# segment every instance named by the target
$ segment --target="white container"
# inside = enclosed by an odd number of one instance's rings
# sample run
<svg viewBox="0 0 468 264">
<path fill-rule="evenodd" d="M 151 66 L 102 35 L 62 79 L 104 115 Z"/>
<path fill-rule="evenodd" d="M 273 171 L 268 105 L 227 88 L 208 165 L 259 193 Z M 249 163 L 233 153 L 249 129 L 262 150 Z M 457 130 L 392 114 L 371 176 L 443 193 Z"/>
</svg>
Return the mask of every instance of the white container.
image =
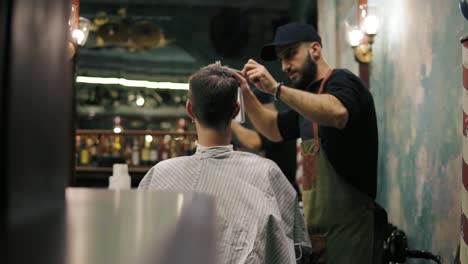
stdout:
<svg viewBox="0 0 468 264">
<path fill-rule="evenodd" d="M 127 189 L 131 189 L 131 178 L 129 174 L 128 173 L 128 165 L 126 164 L 113 164 L 113 175 L 109 177 L 109 189 L 120 190 Z"/>
</svg>

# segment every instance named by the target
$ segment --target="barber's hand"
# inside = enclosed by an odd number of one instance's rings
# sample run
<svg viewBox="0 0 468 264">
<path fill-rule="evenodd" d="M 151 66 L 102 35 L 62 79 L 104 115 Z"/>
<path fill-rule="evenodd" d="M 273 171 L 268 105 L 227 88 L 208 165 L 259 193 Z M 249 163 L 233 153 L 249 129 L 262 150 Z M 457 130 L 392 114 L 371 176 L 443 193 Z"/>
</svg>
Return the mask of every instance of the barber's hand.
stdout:
<svg viewBox="0 0 468 264">
<path fill-rule="evenodd" d="M 251 92 L 250 88 L 246 80 L 243 76 L 236 72 L 231 70 L 230 72 L 232 73 L 234 77 L 238 80 L 240 88 L 243 93 L 247 92 Z"/>
<path fill-rule="evenodd" d="M 276 80 L 275 80 L 264 66 L 251 59 L 250 59 L 245 65 L 242 71 L 249 81 L 253 83 L 257 88 L 263 92 L 270 94 L 273 94 L 277 84 Z"/>
</svg>

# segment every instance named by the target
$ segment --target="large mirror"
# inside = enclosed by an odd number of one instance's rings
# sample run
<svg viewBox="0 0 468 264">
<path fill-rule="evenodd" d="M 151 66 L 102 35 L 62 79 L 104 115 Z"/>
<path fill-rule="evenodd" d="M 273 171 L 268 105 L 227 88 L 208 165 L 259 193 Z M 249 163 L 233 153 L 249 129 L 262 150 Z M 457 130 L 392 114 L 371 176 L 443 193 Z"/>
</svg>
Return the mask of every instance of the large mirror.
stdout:
<svg viewBox="0 0 468 264">
<path fill-rule="evenodd" d="M 309 0 L 284 1 L 278 0 L 232 0 L 226 1 L 204 0 L 143 0 L 133 1 L 81 0 L 79 4 L 80 28 L 72 35 L 79 44 L 75 58 L 76 120 L 75 160 L 76 168 L 72 184 L 76 186 L 106 186 L 108 176 L 112 175 L 112 163 L 128 163 L 133 186 L 137 185 L 149 168 L 160 160 L 193 152 L 196 140 L 194 128 L 185 111 L 189 75 L 201 67 L 216 61 L 240 70 L 249 58 L 258 59 L 261 47 L 272 40 L 275 28 L 280 25 L 292 21 L 305 21 L 316 24 L 315 1 Z M 268 67 L 281 78 L 279 63 L 268 63 Z"/>
</svg>

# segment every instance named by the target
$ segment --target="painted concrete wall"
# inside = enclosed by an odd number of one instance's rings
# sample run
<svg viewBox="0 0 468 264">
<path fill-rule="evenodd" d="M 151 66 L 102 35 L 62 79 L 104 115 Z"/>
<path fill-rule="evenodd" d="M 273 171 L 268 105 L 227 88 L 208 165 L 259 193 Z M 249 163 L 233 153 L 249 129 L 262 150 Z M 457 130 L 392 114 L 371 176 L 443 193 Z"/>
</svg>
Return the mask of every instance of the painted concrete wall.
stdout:
<svg viewBox="0 0 468 264">
<path fill-rule="evenodd" d="M 381 18 L 381 28 L 375 42 L 371 74 L 371 91 L 374 97 L 378 118 L 380 143 L 379 148 L 379 171 L 378 200 L 388 211 L 390 221 L 408 233 L 410 246 L 420 249 L 426 249 L 442 255 L 445 263 L 451 263 L 459 242 L 460 231 L 462 130 L 461 126 L 462 78 L 460 37 L 468 32 L 468 22 L 463 19 L 458 8 L 458 1 L 422 0 L 376 0 L 378 14 Z M 356 73 L 357 64 L 350 61 L 351 49 L 343 49 L 347 44 L 336 36 L 345 37 L 341 27 L 347 19 L 350 8 L 354 13 L 356 7 L 339 0 L 335 0 L 333 5 L 327 0 L 319 0 L 319 29 L 328 41 L 338 41 L 334 44 L 336 54 L 327 56 L 333 58 L 331 64 L 337 67 L 350 67 Z M 334 36 L 330 31 L 335 29 Z M 330 19 L 333 15 L 337 19 Z"/>
<path fill-rule="evenodd" d="M 322 38 L 324 57 L 330 65 L 335 68 L 346 68 L 358 75 L 358 65 L 354 60 L 354 56 L 346 41 L 346 22 L 351 25 L 356 23 L 357 5 L 357 1 L 341 0 L 318 0 L 318 29 Z"/>
</svg>

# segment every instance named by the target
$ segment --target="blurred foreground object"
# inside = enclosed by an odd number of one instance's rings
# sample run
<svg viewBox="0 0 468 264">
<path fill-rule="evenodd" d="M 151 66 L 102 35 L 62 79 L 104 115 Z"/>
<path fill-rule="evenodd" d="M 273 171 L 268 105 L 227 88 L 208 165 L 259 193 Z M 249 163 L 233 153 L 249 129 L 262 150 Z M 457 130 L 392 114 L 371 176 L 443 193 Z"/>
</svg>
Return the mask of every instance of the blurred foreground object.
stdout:
<svg viewBox="0 0 468 264">
<path fill-rule="evenodd" d="M 121 191 L 116 191 L 96 189 L 68 188 L 66 192 L 66 235 L 65 264 L 122 263 L 193 263 L 214 264 L 215 248 L 214 228 L 215 224 L 215 212 L 214 201 L 208 196 L 203 194 L 129 190 Z"/>
</svg>

